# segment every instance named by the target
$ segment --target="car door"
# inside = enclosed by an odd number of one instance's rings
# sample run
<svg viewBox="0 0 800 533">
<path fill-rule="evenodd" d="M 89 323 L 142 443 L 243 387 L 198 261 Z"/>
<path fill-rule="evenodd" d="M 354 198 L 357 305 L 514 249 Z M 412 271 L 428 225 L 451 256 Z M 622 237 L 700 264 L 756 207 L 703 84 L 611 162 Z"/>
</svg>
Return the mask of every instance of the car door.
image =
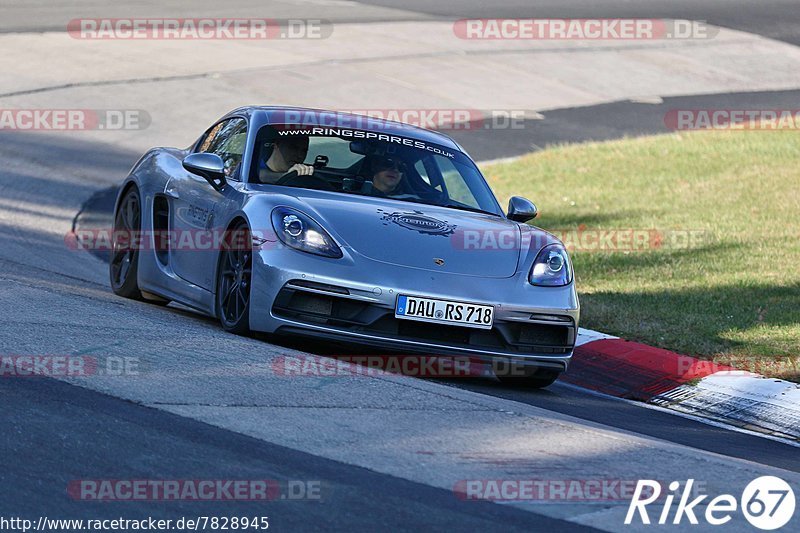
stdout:
<svg viewBox="0 0 800 533">
<path fill-rule="evenodd" d="M 219 241 L 219 236 L 215 236 L 214 220 L 218 205 L 226 200 L 222 194 L 214 190 L 204 178 L 184 170 L 171 178 L 166 187 L 165 192 L 171 204 L 170 219 L 172 242 L 170 249 L 170 260 L 174 272 L 183 279 L 208 290 L 213 290 L 215 268 L 219 250 L 215 243 Z M 225 165 L 226 179 L 240 182 L 242 159 L 246 143 L 247 125 L 246 119 L 237 117 L 221 121 L 209 130 L 195 151 L 213 153 L 221 157 Z"/>
</svg>

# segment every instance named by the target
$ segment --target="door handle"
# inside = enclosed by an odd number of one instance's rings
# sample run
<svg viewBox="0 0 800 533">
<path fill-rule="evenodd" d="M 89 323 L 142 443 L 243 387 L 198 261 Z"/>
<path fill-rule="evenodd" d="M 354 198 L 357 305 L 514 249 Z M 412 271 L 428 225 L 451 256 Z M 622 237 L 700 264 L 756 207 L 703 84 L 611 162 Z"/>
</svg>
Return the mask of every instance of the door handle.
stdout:
<svg viewBox="0 0 800 533">
<path fill-rule="evenodd" d="M 165 189 L 164 194 L 174 199 L 179 199 L 179 194 L 175 188 L 169 188 L 169 187 Z"/>
</svg>

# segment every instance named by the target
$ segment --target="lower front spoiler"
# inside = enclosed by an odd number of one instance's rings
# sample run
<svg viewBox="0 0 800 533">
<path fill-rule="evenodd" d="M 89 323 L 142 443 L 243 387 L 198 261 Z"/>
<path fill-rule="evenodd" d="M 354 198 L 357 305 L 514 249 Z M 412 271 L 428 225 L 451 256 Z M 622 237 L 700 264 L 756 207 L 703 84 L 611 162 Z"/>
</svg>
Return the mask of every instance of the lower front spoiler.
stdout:
<svg viewBox="0 0 800 533">
<path fill-rule="evenodd" d="M 407 339 L 384 337 L 349 331 L 344 331 L 323 326 L 311 326 L 303 324 L 283 325 L 274 330 L 275 335 L 298 337 L 344 343 L 351 346 L 355 345 L 361 348 L 379 348 L 395 353 L 403 353 L 433 356 L 465 356 L 476 359 L 488 364 L 506 363 L 521 367 L 541 368 L 563 372 L 567 370 L 572 354 L 546 355 L 510 353 L 470 349 L 437 344 L 428 342 L 423 343 Z"/>
</svg>

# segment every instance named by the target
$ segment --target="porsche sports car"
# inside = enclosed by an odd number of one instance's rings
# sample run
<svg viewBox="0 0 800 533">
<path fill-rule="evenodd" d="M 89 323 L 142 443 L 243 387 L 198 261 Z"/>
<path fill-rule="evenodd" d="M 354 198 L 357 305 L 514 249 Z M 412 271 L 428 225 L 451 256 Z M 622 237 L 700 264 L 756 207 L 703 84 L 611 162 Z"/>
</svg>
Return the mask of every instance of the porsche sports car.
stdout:
<svg viewBox="0 0 800 533">
<path fill-rule="evenodd" d="M 173 301 L 219 318 L 223 329 L 240 334 L 259 332 L 278 335 L 303 336 L 404 353 L 473 356 L 500 369 L 510 364 L 524 372 L 494 372 L 502 379 L 541 388 L 550 384 L 568 367 L 577 335 L 579 308 L 570 256 L 556 237 L 525 223 L 537 216 L 536 206 L 522 197 L 512 197 L 505 214 L 479 170 L 461 146 L 446 135 L 400 123 L 336 112 L 284 107 L 248 107 L 234 110 L 213 124 L 189 149 L 153 148 L 138 161 L 122 185 L 116 202 L 110 271 L 111 286 L 117 295 L 163 303 Z"/>
</svg>

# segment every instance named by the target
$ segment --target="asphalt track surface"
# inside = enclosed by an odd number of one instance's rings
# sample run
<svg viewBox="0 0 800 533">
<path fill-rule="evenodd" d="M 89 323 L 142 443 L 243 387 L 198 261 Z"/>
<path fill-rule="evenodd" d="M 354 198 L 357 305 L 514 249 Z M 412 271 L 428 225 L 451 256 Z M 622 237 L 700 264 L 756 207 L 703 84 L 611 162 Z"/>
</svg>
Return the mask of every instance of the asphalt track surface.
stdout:
<svg viewBox="0 0 800 533">
<path fill-rule="evenodd" d="M 285 448 L 51 379 L 0 380 L 0 392 L 7 407 L 0 412 L 3 431 L 0 440 L 0 514 L 93 518 L 155 515 L 164 518 L 220 513 L 221 505 L 188 502 L 164 504 L 141 502 L 90 504 L 72 501 L 63 489 L 70 480 L 96 473 L 98 478 L 223 478 L 321 479 L 325 502 L 278 501 L 266 508 L 276 529 L 374 531 L 378 528 L 448 530 L 525 530 L 580 531 L 579 525 L 500 505 L 458 501 L 453 493 Z M 534 392 L 504 387 L 490 380 L 446 381 L 447 385 L 520 402 L 640 434 L 800 473 L 797 448 L 748 434 L 727 430 L 558 384 L 548 390 Z M 800 12 L 791 2 L 639 2 L 635 7 L 626 2 L 577 3 L 549 2 L 532 5 L 520 0 L 513 2 L 392 2 L 397 20 L 413 17 L 550 16 L 573 17 L 667 17 L 705 19 L 714 24 L 751 31 L 797 44 Z M 666 109 L 688 107 L 704 98 L 696 96 L 650 104 L 626 102 L 548 112 L 543 120 L 528 121 L 512 140 L 465 131 L 459 139 L 477 160 L 506 157 L 557 142 L 598 140 L 665 131 L 661 120 Z M 0 141 L 6 151 L 58 161 L 59 171 L 79 171 L 84 161 L 91 160 L 95 171 L 122 176 L 139 155 L 97 145 L 41 135 L 35 142 L 3 137 Z M 792 90 L 779 93 L 728 94 L 730 105 L 722 105 L 719 94 L 713 97 L 713 107 L 794 107 L 798 94 Z M 21 8 L 0 22 L 3 31 L 57 29 L 62 18 L 57 9 L 35 17 Z M 33 273 L 39 258 L 33 252 L 3 266 L 3 272 L 28 269 L 43 285 L 53 277 L 68 285 L 70 273 L 57 264 L 41 265 L 41 272 Z M 105 190 L 85 205 L 77 224 L 95 227 L 108 219 L 113 190 Z M 214 321 L 169 308 L 147 310 L 168 322 L 173 314 L 204 327 Z M 224 504 L 224 514 L 264 515 L 264 506 L 241 502 Z M 91 184 L 60 186 L 57 194 L 87 199 L 95 193 Z M 87 13 L 97 13 L 98 2 L 81 2 Z M 316 346 L 293 342 L 287 346 L 315 350 Z M 375 12 L 375 21 L 388 18 L 387 12 Z M 58 196 L 37 200 L 59 204 Z M 179 4 L 167 2 L 150 6 L 175 7 Z M 14 228 L 3 228 L 6 233 L 19 237 Z M 250 9 L 245 1 L 232 6 Z M 92 268 L 104 269 L 100 258 Z M 33 243 L 36 236 L 22 236 Z M 16 3 L 29 9 L 32 3 Z M 364 2 L 381 7 L 383 2 Z"/>
<path fill-rule="evenodd" d="M 0 390 L 5 404 L 16 407 L 3 409 L 0 418 L 2 425 L 2 515 L 37 516 L 43 513 L 52 518 L 82 518 L 102 519 L 151 517 L 177 520 L 182 517 L 219 516 L 224 508 L 224 516 L 269 517 L 271 528 L 281 531 L 313 531 L 338 530 L 371 532 L 388 529 L 447 531 L 529 531 L 532 519 L 544 529 L 591 531 L 578 525 L 487 502 L 461 501 L 447 491 L 354 467 L 226 431 L 211 426 L 49 379 L 32 378 L 28 381 L 0 380 Z M 72 500 L 64 489 L 73 479 L 148 479 L 155 471 L 160 479 L 266 479 L 281 482 L 302 479 L 318 483 L 321 500 L 292 500 L 287 489 L 274 502 L 166 502 L 155 505 L 149 502 L 89 502 Z"/>
<path fill-rule="evenodd" d="M 260 16 L 278 18 L 305 16 L 312 10 L 313 16 L 341 22 L 367 22 L 372 21 L 477 18 L 669 18 L 703 20 L 715 25 L 754 33 L 795 44 L 800 44 L 800 10 L 794 0 L 700 0 L 602 0 L 594 2 L 583 0 L 495 0 L 490 2 L 477 0 L 363 0 L 357 13 L 346 7 L 353 2 L 334 0 L 294 0 L 274 1 L 238 0 L 222 4 L 211 0 L 192 1 L 192 16 L 256 17 Z M 112 6 L 101 0 L 84 0 L 53 5 L 45 1 L 9 0 L 4 3 L 4 15 L 0 23 L 0 32 L 64 31 L 64 20 L 82 17 L 173 16 L 185 14 L 185 3 L 178 0 L 151 0 L 114 2 Z"/>
<path fill-rule="evenodd" d="M 800 11 L 792 0 L 771 0 L 755 2 L 744 0 L 636 0 L 601 0 L 594 2 L 579 0 L 500 0 L 491 2 L 451 0 L 432 2 L 424 0 L 403 0 L 396 2 L 389 0 L 367 0 L 363 3 L 379 6 L 392 6 L 429 15 L 450 18 L 652 18 L 668 18 L 706 21 L 714 25 L 741 30 L 800 45 Z"/>
</svg>

